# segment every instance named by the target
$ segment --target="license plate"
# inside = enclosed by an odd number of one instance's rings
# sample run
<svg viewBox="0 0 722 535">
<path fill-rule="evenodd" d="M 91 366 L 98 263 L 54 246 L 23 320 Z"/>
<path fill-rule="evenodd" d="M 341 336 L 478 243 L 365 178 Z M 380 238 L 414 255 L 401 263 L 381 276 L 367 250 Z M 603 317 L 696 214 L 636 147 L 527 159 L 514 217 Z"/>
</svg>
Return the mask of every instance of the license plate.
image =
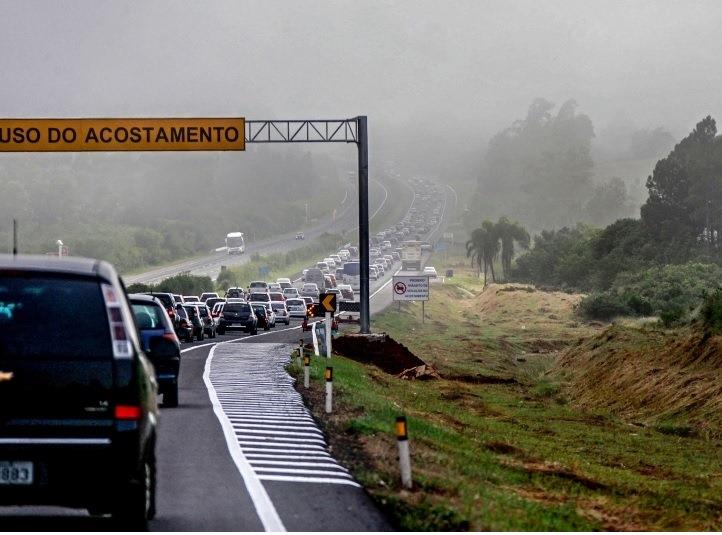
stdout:
<svg viewBox="0 0 722 535">
<path fill-rule="evenodd" d="M 33 483 L 33 462 L 22 462 L 0 461 L 0 485 L 29 485 Z"/>
</svg>

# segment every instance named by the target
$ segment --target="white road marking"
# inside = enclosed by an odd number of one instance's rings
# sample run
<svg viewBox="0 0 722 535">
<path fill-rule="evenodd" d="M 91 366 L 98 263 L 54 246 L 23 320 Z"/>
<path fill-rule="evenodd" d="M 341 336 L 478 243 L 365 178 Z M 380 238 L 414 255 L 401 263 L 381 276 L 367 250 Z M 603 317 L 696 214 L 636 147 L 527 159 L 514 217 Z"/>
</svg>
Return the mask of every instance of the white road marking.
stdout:
<svg viewBox="0 0 722 535">
<path fill-rule="evenodd" d="M 205 364 L 203 377 L 214 411 L 222 427 L 230 453 L 243 479 L 258 515 L 266 531 L 285 532 L 285 528 L 271 500 L 256 473 L 244 455 L 235 436 L 235 432 L 228 417 L 224 413 L 211 380 L 211 370 L 214 354 L 218 344 L 211 349 Z"/>
<path fill-rule="evenodd" d="M 303 466 L 320 467 L 318 466 L 327 467 L 331 467 L 339 469 L 337 463 L 326 463 L 304 462 L 295 461 L 291 462 L 289 461 L 267 460 L 259 459 L 249 460 L 253 466 L 257 465 L 292 466 Z M 343 470 L 347 472 L 347 470 Z"/>
<path fill-rule="evenodd" d="M 315 452 L 304 452 L 293 449 L 285 450 L 282 448 L 269 448 L 263 447 L 255 448 L 252 447 L 248 448 L 244 448 L 244 452 L 249 452 L 245 454 L 249 458 L 255 457 L 274 458 L 292 458 L 301 457 L 308 458 L 306 457 L 317 458 L 329 458 L 332 456 L 325 451 Z M 294 455 L 283 455 L 286 453 Z M 253 453 L 255 452 L 263 452 L 261 453 Z M 275 452 L 272 454 L 269 452 Z"/>
<path fill-rule="evenodd" d="M 255 472 L 275 472 L 282 471 L 289 474 L 306 474 L 329 475 L 340 477 L 351 478 L 350 475 L 340 473 L 336 471 L 319 470 L 307 469 L 297 469 L 285 468 L 281 469 L 272 467 L 254 467 Z"/>
<path fill-rule="evenodd" d="M 343 479 L 312 477 L 298 477 L 278 475 L 258 475 L 259 479 L 266 481 L 298 482 L 311 483 L 338 484 L 349 485 L 355 487 L 361 487 L 358 483 L 352 480 L 347 479 Z"/>
<path fill-rule="evenodd" d="M 234 417 L 233 422 L 233 427 L 242 427 L 245 429 L 293 429 L 311 429 L 315 435 L 320 435 L 321 433 L 315 425 L 280 425 L 258 424 L 250 424 L 245 421 L 240 421 Z"/>
<path fill-rule="evenodd" d="M 231 343 L 216 346 L 209 376 L 214 388 L 218 402 L 239 449 L 259 480 L 307 483 L 347 484 L 359 486 L 345 468 L 339 465 L 328 452 L 324 436 L 310 415 L 285 368 L 294 345 L 286 344 L 246 344 L 242 347 Z"/>
</svg>

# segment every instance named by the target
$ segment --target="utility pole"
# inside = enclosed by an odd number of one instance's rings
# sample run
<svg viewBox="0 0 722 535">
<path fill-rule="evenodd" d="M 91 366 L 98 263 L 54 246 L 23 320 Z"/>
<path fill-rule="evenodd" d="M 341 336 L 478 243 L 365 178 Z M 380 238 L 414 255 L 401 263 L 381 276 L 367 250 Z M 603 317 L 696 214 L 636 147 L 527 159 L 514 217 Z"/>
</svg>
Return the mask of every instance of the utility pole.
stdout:
<svg viewBox="0 0 722 535">
<path fill-rule="evenodd" d="M 368 203 L 368 142 L 367 119 L 366 115 L 357 117 L 358 175 L 359 197 L 359 249 L 360 271 L 360 333 L 365 334 L 370 333 L 370 299 L 369 276 L 369 226 Z"/>
<path fill-rule="evenodd" d="M 13 250 L 13 256 L 17 256 L 18 249 L 17 244 L 17 220 L 13 218 L 13 247 L 12 252 Z"/>
</svg>

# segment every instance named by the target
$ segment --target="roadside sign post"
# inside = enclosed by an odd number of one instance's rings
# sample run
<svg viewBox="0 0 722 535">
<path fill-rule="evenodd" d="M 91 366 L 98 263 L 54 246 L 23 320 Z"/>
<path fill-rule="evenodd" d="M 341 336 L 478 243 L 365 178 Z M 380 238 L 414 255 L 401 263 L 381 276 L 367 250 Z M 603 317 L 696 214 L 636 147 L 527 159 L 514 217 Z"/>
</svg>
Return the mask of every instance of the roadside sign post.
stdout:
<svg viewBox="0 0 722 535">
<path fill-rule="evenodd" d="M 412 480 L 410 456 L 408 437 L 407 421 L 405 416 L 398 416 L 396 419 L 396 423 L 395 428 L 397 439 L 401 477 L 403 487 L 409 489 L 413 486 Z"/>
<path fill-rule="evenodd" d="M 332 393 L 333 371 L 333 367 L 326 367 L 325 374 L 326 384 L 325 413 L 332 413 Z"/>
<path fill-rule="evenodd" d="M 429 275 L 394 275 L 392 281 L 392 289 L 393 301 L 399 301 L 399 307 L 402 301 L 421 301 L 422 305 L 422 323 L 425 323 L 425 302 L 429 300 Z"/>
<path fill-rule="evenodd" d="M 337 303 L 336 294 L 332 293 L 321 293 L 319 296 L 319 304 L 321 309 L 325 314 L 325 330 L 326 352 L 327 359 L 331 357 L 332 345 L 332 323 L 333 315 L 336 311 L 337 307 Z"/>
<path fill-rule="evenodd" d="M 331 358 L 332 344 L 332 313 L 326 311 L 325 316 L 325 323 L 326 331 L 325 333 L 326 337 L 326 350 L 327 358 Z"/>
<path fill-rule="evenodd" d="M 304 375 L 304 388 L 308 389 L 310 384 L 310 355 L 306 355 L 303 357 Z"/>
</svg>

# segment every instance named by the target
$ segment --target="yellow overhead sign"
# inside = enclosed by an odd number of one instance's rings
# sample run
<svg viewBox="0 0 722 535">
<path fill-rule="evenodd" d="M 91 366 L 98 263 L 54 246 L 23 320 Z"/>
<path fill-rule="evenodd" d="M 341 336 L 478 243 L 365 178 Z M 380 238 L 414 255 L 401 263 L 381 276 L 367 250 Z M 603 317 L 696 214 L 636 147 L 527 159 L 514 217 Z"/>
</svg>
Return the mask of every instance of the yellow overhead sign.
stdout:
<svg viewBox="0 0 722 535">
<path fill-rule="evenodd" d="M 0 152 L 60 152 L 115 151 L 208 151 L 245 150 L 245 118 L 133 118 L 127 119 L 0 119 Z"/>
</svg>

